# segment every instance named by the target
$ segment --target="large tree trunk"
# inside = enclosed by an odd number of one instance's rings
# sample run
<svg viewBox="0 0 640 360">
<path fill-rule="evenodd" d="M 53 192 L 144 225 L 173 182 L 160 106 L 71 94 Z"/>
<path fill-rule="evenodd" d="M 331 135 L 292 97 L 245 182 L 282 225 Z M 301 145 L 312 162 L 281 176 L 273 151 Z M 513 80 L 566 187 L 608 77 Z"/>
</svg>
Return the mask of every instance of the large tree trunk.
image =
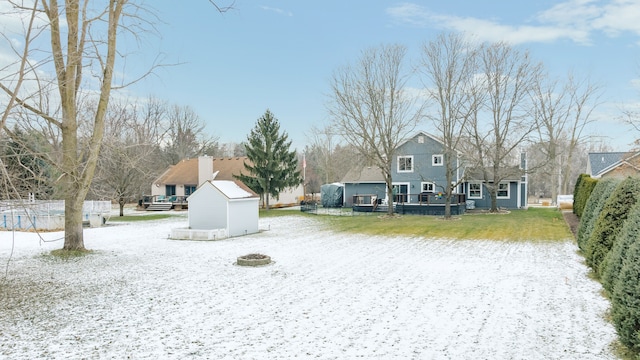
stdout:
<svg viewBox="0 0 640 360">
<path fill-rule="evenodd" d="M 63 250 L 85 250 L 83 238 L 82 208 L 84 201 L 83 202 L 84 197 L 79 200 L 75 193 L 69 192 L 65 197 L 65 236 Z"/>
<path fill-rule="evenodd" d="M 490 212 L 495 213 L 493 212 L 498 212 L 497 199 L 497 187 L 496 185 L 496 189 L 491 189 L 490 192 L 491 205 Z"/>
</svg>

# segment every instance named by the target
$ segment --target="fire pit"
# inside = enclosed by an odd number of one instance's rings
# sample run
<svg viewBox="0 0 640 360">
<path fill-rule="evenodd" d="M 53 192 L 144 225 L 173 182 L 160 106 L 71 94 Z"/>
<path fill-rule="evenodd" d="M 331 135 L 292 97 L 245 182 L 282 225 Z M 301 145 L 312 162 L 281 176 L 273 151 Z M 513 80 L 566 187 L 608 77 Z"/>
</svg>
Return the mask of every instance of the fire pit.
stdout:
<svg viewBox="0 0 640 360">
<path fill-rule="evenodd" d="M 268 256 L 263 254 L 252 253 L 247 255 L 241 256 L 237 258 L 237 265 L 242 266 L 260 266 L 270 264 L 272 259 Z"/>
</svg>

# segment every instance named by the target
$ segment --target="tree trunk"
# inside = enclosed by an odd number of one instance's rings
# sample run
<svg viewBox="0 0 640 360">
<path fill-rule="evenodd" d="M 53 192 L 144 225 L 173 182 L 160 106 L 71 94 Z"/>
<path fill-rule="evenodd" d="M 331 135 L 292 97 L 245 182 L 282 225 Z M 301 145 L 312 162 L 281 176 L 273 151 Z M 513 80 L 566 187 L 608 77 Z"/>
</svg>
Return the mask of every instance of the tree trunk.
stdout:
<svg viewBox="0 0 640 360">
<path fill-rule="evenodd" d="M 125 203 L 126 203 L 124 198 L 122 197 L 120 197 L 119 200 L 119 216 L 124 216 L 124 209 Z"/>
<path fill-rule="evenodd" d="M 390 199 L 388 199 L 388 205 L 387 214 L 391 217 L 394 213 L 393 205 L 394 199 L 393 189 L 392 180 L 390 174 L 385 174 L 385 180 L 387 187 L 387 192 L 389 195 Z"/>
<path fill-rule="evenodd" d="M 490 191 L 491 205 L 490 212 L 494 213 L 497 212 L 498 212 L 497 201 L 497 186 L 495 189 L 491 189 Z"/>
<path fill-rule="evenodd" d="M 84 196 L 80 200 L 76 193 L 69 191 L 65 196 L 65 236 L 63 250 L 85 250 L 83 238 L 82 208 L 84 201 L 83 202 Z"/>
</svg>

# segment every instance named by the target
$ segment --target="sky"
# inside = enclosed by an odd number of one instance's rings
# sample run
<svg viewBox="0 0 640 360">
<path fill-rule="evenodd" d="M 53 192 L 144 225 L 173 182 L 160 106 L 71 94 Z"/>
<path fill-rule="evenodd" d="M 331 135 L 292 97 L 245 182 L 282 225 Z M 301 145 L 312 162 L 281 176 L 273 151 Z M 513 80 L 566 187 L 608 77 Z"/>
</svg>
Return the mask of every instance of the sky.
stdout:
<svg viewBox="0 0 640 360">
<path fill-rule="evenodd" d="M 126 96 L 145 98 L 151 96 L 166 100 L 173 104 L 192 107 L 207 125 L 205 130 L 223 142 L 244 142 L 256 122 L 268 109 L 275 115 L 297 149 L 301 150 L 309 143 L 312 127 L 323 128 L 329 121 L 326 105 L 329 100 L 329 82 L 336 69 L 356 62 L 364 50 L 386 44 L 402 44 L 408 48 L 407 62 L 415 64 L 419 59 L 421 46 L 443 32 L 461 32 L 481 41 L 507 41 L 519 48 L 529 50 L 534 59 L 542 62 L 551 76 L 564 79 L 570 71 L 579 79 L 588 79 L 601 86 L 599 104 L 592 116 L 595 121 L 587 130 L 596 143 L 603 142 L 616 151 L 626 151 L 640 134 L 621 122 L 622 109 L 640 108 L 640 3 L 634 0 L 570 0 L 562 1 L 464 0 L 402 2 L 371 0 L 327 0 L 322 2 L 293 0 L 218 0 L 217 4 L 223 6 L 233 3 L 233 8 L 221 15 L 208 0 L 181 2 L 165 0 L 146 1 L 155 17 L 146 17 L 153 22 L 153 31 L 140 33 L 135 43 L 124 44 L 133 50 L 120 65 L 126 77 L 132 79 L 147 71 L 152 63 L 176 64 L 155 69 L 152 75 L 126 89 Z M 433 126 L 425 121 L 418 130 L 434 133 Z"/>
</svg>

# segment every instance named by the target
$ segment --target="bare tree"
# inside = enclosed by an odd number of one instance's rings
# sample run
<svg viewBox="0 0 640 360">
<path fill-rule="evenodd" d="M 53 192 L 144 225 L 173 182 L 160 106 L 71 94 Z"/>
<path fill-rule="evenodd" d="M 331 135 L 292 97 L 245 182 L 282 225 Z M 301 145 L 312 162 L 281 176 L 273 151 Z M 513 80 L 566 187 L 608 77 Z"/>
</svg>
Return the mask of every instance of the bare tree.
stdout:
<svg viewBox="0 0 640 360">
<path fill-rule="evenodd" d="M 485 96 L 484 105 L 473 113 L 467 126 L 475 158 L 474 167 L 482 176 L 491 198 L 491 211 L 498 211 L 497 202 L 497 194 L 501 183 L 520 175 L 517 166 L 512 166 L 518 159 L 517 151 L 536 129 L 536 122 L 531 111 L 530 93 L 540 75 L 541 65 L 533 62 L 528 52 L 522 52 L 505 43 L 492 43 L 484 46 L 480 53 L 480 67 L 484 95 L 475 94 L 479 97 Z"/>
<path fill-rule="evenodd" d="M 545 178 L 550 179 L 550 191 L 551 197 L 554 202 L 560 190 L 562 158 L 560 155 L 561 143 L 563 139 L 569 118 L 569 105 L 566 100 L 569 95 L 559 84 L 557 80 L 550 80 L 545 76 L 541 76 L 535 84 L 532 90 L 532 95 L 535 113 L 535 118 L 538 123 L 537 130 L 540 138 L 538 149 L 544 156 L 538 170 L 544 174 Z"/>
<path fill-rule="evenodd" d="M 56 0 L 32 1 L 28 7 L 23 1 L 9 1 L 17 13 L 27 19 L 22 30 L 23 40 L 14 42 L 8 34 L 2 34 L 2 38 L 15 53 L 17 62 L 8 66 L 0 79 L 0 88 L 9 98 L 8 105 L 3 114 L 0 125 L 4 128 L 14 106 L 19 106 L 33 113 L 62 132 L 62 157 L 59 163 L 65 203 L 65 237 L 63 250 L 84 250 L 82 219 L 83 204 L 93 179 L 104 134 L 105 117 L 111 95 L 116 59 L 122 53 L 118 51 L 118 38 L 126 34 L 137 36 L 149 22 L 145 21 L 143 8 L 126 0 L 107 0 L 101 6 L 88 0 L 66 0 L 62 5 Z M 52 89 L 57 90 L 57 101 L 60 105 L 61 112 L 59 116 L 50 113 L 40 105 L 41 95 Z M 80 114 L 81 98 L 90 93 L 96 104 L 90 111 Z M 81 139 L 79 132 L 85 120 L 88 127 L 86 140 Z M 52 72 L 56 74 L 53 79 L 48 79 L 40 74 Z M 97 85 L 92 88 L 88 79 L 93 79 Z M 38 38 L 44 34 L 48 35 L 48 40 Z M 27 80 L 30 86 L 24 86 Z"/>
<path fill-rule="evenodd" d="M 122 24 L 122 15 L 128 1 L 110 0 L 104 8 L 97 9 L 90 7 L 88 1 L 69 0 L 60 6 L 56 0 L 33 1 L 33 6 L 29 9 L 22 8 L 22 3 L 11 2 L 17 10 L 29 10 L 31 22 L 26 26 L 24 47 L 20 58 L 21 68 L 12 79 L 3 78 L 1 87 L 14 102 L 34 113 L 60 129 L 62 133 L 62 160 L 60 164 L 65 204 L 65 250 L 83 250 L 82 211 L 83 203 L 92 181 L 103 136 L 104 118 L 110 97 L 117 49 L 116 44 L 118 29 Z M 96 76 L 100 82 L 97 92 L 97 104 L 92 115 L 92 131 L 87 148 L 81 151 L 78 134 L 78 102 L 81 92 L 85 73 Z M 54 117 L 44 111 L 39 105 L 38 94 L 51 87 L 56 87 L 61 110 L 61 117 Z M 43 29 L 42 24 L 50 36 L 48 57 L 36 56 L 36 51 L 29 48 L 33 40 L 32 34 L 33 29 Z M 44 65 L 52 62 L 56 78 L 52 83 L 38 77 L 38 72 Z M 37 79 L 36 90 L 19 87 L 28 75 Z M 29 58 L 33 56 L 41 61 L 34 64 Z M 35 25 L 39 20 L 45 23 Z"/>
<path fill-rule="evenodd" d="M 145 116 L 150 113 L 147 108 L 140 112 L 136 105 L 124 102 L 111 105 L 107 115 L 106 135 L 98 162 L 95 180 L 91 188 L 91 195 L 102 199 L 115 200 L 119 205 L 119 215 L 124 216 L 124 206 L 128 203 L 139 199 L 153 180 L 165 168 L 165 164 L 158 159 L 160 144 L 161 120 L 156 118 Z"/>
<path fill-rule="evenodd" d="M 554 202 L 558 194 L 567 194 L 569 190 L 569 182 L 574 178 L 571 170 L 578 147 L 585 139 L 583 132 L 586 126 L 592 121 L 590 115 L 597 105 L 597 100 L 599 96 L 599 87 L 588 80 L 577 81 L 571 73 L 565 84 L 561 85 L 558 80 L 550 80 L 542 75 L 535 85 L 532 92 L 538 131 L 540 149 L 546 157 L 546 163 L 542 164 L 543 173 L 551 179 L 552 185 L 550 189 L 551 197 Z"/>
<path fill-rule="evenodd" d="M 569 111 L 569 118 L 567 134 L 568 143 L 565 152 L 564 165 L 560 168 L 567 169 L 571 169 L 575 164 L 580 163 L 576 158 L 580 157 L 580 149 L 584 146 L 588 136 L 584 132 L 585 129 L 593 120 L 591 116 L 596 107 L 600 104 L 601 90 L 601 86 L 592 82 L 588 78 L 581 81 L 576 80 L 574 76 L 570 74 L 567 89 L 570 98 Z M 570 182 L 576 179 L 575 171 L 563 171 L 561 178 L 561 185 L 560 190 L 562 194 L 567 194 L 571 192 Z"/>
<path fill-rule="evenodd" d="M 185 106 L 174 105 L 166 112 L 168 118 L 166 142 L 165 152 L 170 164 L 175 164 L 179 161 L 184 159 L 196 157 L 202 155 L 213 145 L 217 143 L 217 137 L 209 137 L 204 133 L 205 124 L 191 107 Z"/>
<path fill-rule="evenodd" d="M 445 219 L 451 219 L 451 203 L 452 193 L 462 180 L 455 177 L 456 173 L 461 165 L 458 150 L 463 139 L 466 126 L 473 113 L 477 110 L 480 98 L 476 95 L 480 93 L 475 80 L 475 76 L 478 69 L 478 49 L 470 43 L 464 40 L 463 35 L 450 33 L 439 35 L 435 40 L 423 45 L 420 70 L 424 75 L 423 82 L 428 93 L 429 98 L 434 104 L 435 109 L 426 116 L 432 120 L 438 133 L 434 134 L 440 137 L 444 147 L 444 162 L 446 177 L 446 184 L 439 184 L 444 188 L 445 196 Z"/>
<path fill-rule="evenodd" d="M 304 150 L 308 160 L 314 164 L 314 172 L 322 176 L 322 181 L 326 184 L 335 181 L 333 154 L 335 147 L 335 137 L 336 135 L 330 126 L 326 126 L 321 129 L 313 125 L 307 137 L 312 145 Z"/>
<path fill-rule="evenodd" d="M 406 53 L 406 48 L 400 45 L 384 45 L 377 48 L 371 48 L 362 52 L 361 57 L 354 66 L 346 66 L 336 71 L 330 81 L 331 91 L 331 103 L 328 108 L 334 127 L 347 143 L 355 147 L 360 155 L 370 164 L 379 168 L 384 176 L 389 196 L 393 193 L 391 171 L 392 160 L 396 148 L 416 127 L 421 117 L 421 108 L 415 109 L 415 99 L 411 99 L 404 89 L 408 77 L 403 68 L 403 63 Z M 389 206 L 388 214 L 393 215 L 393 207 Z"/>
</svg>

